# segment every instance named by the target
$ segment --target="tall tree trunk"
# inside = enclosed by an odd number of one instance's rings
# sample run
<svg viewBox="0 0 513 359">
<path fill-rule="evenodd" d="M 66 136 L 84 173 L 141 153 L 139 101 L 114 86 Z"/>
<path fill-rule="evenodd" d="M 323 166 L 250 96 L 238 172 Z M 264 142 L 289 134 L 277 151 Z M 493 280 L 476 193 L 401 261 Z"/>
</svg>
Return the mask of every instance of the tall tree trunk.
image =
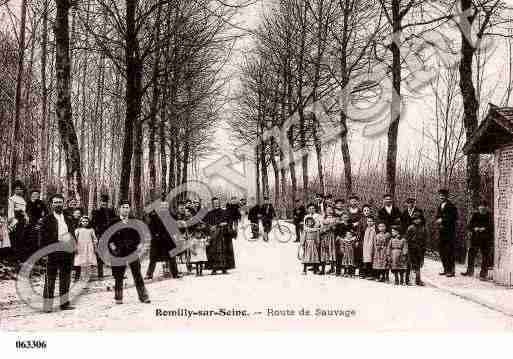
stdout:
<svg viewBox="0 0 513 359">
<path fill-rule="evenodd" d="M 120 179 L 120 189 L 119 193 L 120 199 L 129 199 L 130 182 L 132 169 L 132 159 L 134 152 L 134 127 L 139 120 L 140 108 L 140 92 L 141 84 L 140 73 L 142 70 L 139 57 L 139 46 L 137 37 L 136 22 L 136 13 L 138 4 L 138 0 L 126 0 L 126 27 L 125 50 L 126 72 L 126 111 L 124 129 L 124 138 L 122 158 L 122 165 Z"/>
<path fill-rule="evenodd" d="M 273 137 L 270 141 L 271 152 L 270 156 L 271 162 L 273 168 L 274 176 L 274 204 L 276 208 L 280 202 L 280 189 L 279 170 L 275 155 L 275 151 L 276 145 Z"/>
<path fill-rule="evenodd" d="M 48 40 L 48 0 L 44 0 L 43 5 L 43 21 L 41 57 L 41 75 L 42 97 L 41 135 L 40 143 L 41 159 L 41 194 L 43 199 L 46 199 L 48 180 L 48 169 L 49 165 L 48 160 L 48 93 L 46 71 L 48 48 L 47 50 Z"/>
<path fill-rule="evenodd" d="M 387 191 L 393 198 L 395 197 L 396 179 L 397 145 L 397 141 L 401 111 L 401 83 L 402 79 L 401 68 L 401 58 L 400 43 L 402 30 L 400 8 L 400 0 L 392 0 L 392 16 L 393 20 L 392 29 L 393 27 L 392 42 L 390 46 L 392 54 L 392 75 L 393 89 L 391 107 L 391 118 L 388 133 L 388 141 L 386 167 L 386 177 Z"/>
<path fill-rule="evenodd" d="M 323 161 L 322 156 L 322 145 L 320 139 L 318 135 L 318 121 L 316 117 L 315 117 L 313 121 L 314 121 L 313 126 L 313 134 L 315 146 L 316 155 L 317 159 L 317 168 L 319 180 L 320 190 L 323 195 L 326 193 L 325 185 L 324 180 L 324 173 L 322 161 Z"/>
<path fill-rule="evenodd" d="M 341 140 L 341 151 L 344 165 L 345 185 L 346 189 L 346 193 L 349 197 L 353 191 L 352 174 L 351 159 L 348 141 L 348 134 L 346 110 L 342 109 L 340 112 L 340 118 Z"/>
<path fill-rule="evenodd" d="M 152 99 L 150 107 L 149 139 L 148 143 L 149 149 L 149 157 L 148 161 L 149 171 L 149 179 L 150 195 L 151 201 L 156 200 L 156 176 L 157 178 L 155 161 L 156 143 L 156 122 L 157 118 L 159 97 L 160 97 L 158 78 L 160 62 L 160 50 L 157 50 L 154 55 L 153 71 L 152 76 L 152 82 L 153 86 L 152 93 Z M 159 5 L 157 14 L 154 39 L 155 43 L 159 44 L 160 34 L 160 21 L 162 5 Z"/>
<path fill-rule="evenodd" d="M 82 190 L 82 177 L 80 155 L 77 137 L 72 119 L 71 98 L 71 67 L 69 55 L 69 31 L 68 16 L 71 2 L 68 0 L 56 0 L 56 18 L 54 28 L 56 48 L 56 65 L 57 97 L 56 110 L 62 144 L 66 159 L 66 184 L 70 198 L 74 198 L 80 203 L 83 195 Z"/>
<path fill-rule="evenodd" d="M 280 165 L 280 170 L 281 178 L 280 176 L 281 184 L 281 195 L 285 200 L 287 191 L 286 185 L 287 187 L 286 169 L 284 165 L 283 164 L 285 160 L 285 157 L 283 152 L 280 147 Z"/>
<path fill-rule="evenodd" d="M 255 146 L 255 160 L 256 164 L 255 168 L 256 182 L 256 198 L 257 204 L 261 204 L 261 191 L 260 170 L 260 144 L 257 140 L 257 146 Z"/>
<path fill-rule="evenodd" d="M 475 18 L 469 15 L 466 20 L 460 21 L 461 45 L 461 60 L 459 65 L 460 79 L 460 88 L 463 100 L 464 115 L 463 120 L 467 141 L 478 127 L 478 113 L 479 105 L 473 80 L 473 60 L 476 49 L 471 41 L 472 37 L 472 25 Z M 479 154 L 469 154 L 467 157 L 466 170 L 467 194 L 469 214 L 477 208 L 480 197 L 480 185 L 481 181 L 479 168 L 480 164 L 480 159 Z M 462 14 L 465 14 L 473 8 L 472 0 L 460 0 Z"/>
<path fill-rule="evenodd" d="M 176 136 L 175 131 L 172 125 L 170 127 L 170 144 L 169 165 L 168 170 L 169 176 L 168 185 L 170 190 L 174 189 L 176 185 L 175 161 L 176 153 Z"/>
<path fill-rule="evenodd" d="M 181 175 L 182 177 L 180 162 L 181 164 L 181 153 L 180 144 L 178 140 L 178 136 L 177 136 L 174 141 L 175 147 L 175 151 L 173 161 L 173 165 L 175 169 L 176 175 L 176 186 L 178 186 L 181 182 Z"/>
<path fill-rule="evenodd" d="M 13 186 L 18 173 L 18 157 L 20 153 L 21 137 L 21 133 L 20 129 L 21 125 L 20 117 L 21 113 L 21 93 L 23 84 L 24 62 L 25 45 L 26 21 L 27 5 L 26 0 L 22 0 L 21 7 L 21 12 L 20 31 L 19 42 L 18 57 L 15 102 L 15 111 L 13 131 L 11 143 L 11 159 L 10 168 L 9 195 L 11 195 L 14 189 Z"/>
<path fill-rule="evenodd" d="M 292 196 L 293 202 L 295 202 L 297 193 L 297 181 L 295 168 L 294 147 L 293 131 L 293 127 L 292 125 L 288 132 L 288 144 L 289 154 L 288 152 L 289 160 L 289 169 L 291 180 L 292 192 Z M 304 194 L 305 200 L 307 195 L 305 192 Z"/>
</svg>

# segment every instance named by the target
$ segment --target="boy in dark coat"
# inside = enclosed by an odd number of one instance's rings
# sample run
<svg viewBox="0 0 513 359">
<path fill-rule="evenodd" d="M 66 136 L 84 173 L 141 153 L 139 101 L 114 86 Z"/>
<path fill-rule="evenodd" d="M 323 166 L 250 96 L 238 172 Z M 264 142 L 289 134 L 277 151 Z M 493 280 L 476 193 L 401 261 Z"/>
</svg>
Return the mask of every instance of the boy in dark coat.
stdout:
<svg viewBox="0 0 513 359">
<path fill-rule="evenodd" d="M 141 266 L 140 259 L 137 258 L 130 262 L 120 265 L 112 265 L 112 271 L 115 281 L 115 300 L 116 304 L 123 304 L 123 283 L 127 265 L 129 265 L 139 298 L 142 303 L 151 303 L 144 282 L 141 272 Z M 108 246 L 111 253 L 114 257 L 123 258 L 134 254 L 141 249 L 143 244 L 139 234 L 135 228 L 126 227 L 117 230 L 109 239 Z M 130 202 L 126 200 L 121 200 L 119 208 L 119 217 L 116 217 L 110 225 L 114 225 L 118 223 L 129 224 Z"/>
<path fill-rule="evenodd" d="M 421 286 L 425 286 L 421 279 L 421 269 L 424 263 L 424 258 L 427 239 L 427 231 L 425 225 L 425 221 L 422 212 L 418 211 L 415 211 L 412 216 L 413 221 L 406 231 L 406 237 L 408 248 L 408 253 L 409 259 L 408 268 L 406 274 L 406 284 L 409 285 L 410 271 L 413 270 L 416 274 L 416 285 Z"/>
</svg>

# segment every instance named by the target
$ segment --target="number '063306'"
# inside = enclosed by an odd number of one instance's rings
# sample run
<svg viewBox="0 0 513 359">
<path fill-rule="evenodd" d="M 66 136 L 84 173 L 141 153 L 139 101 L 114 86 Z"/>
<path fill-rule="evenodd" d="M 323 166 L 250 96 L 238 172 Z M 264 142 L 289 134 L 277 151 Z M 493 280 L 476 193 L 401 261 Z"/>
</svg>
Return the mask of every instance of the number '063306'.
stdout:
<svg viewBox="0 0 513 359">
<path fill-rule="evenodd" d="M 16 343 L 16 348 L 19 349 L 46 349 L 47 345 L 46 341 L 40 340 L 17 340 Z"/>
</svg>

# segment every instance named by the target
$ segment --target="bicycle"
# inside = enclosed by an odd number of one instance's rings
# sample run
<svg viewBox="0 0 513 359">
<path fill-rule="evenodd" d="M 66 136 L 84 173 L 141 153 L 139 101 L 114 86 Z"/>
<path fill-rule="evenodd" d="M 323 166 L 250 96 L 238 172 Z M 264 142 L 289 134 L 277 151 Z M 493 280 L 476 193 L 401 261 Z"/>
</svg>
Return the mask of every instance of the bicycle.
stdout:
<svg viewBox="0 0 513 359">
<path fill-rule="evenodd" d="M 283 224 L 279 221 L 273 221 L 270 232 L 269 231 L 269 236 L 272 236 L 272 239 L 277 241 L 281 243 L 286 243 L 290 242 L 295 235 L 294 235 L 292 230 L 287 226 Z M 255 242 L 260 239 L 260 235 L 263 231 L 263 227 L 261 221 L 259 221 L 258 226 L 258 230 L 259 236 L 255 237 L 252 236 L 252 226 L 256 224 L 250 223 L 239 228 L 242 230 L 242 234 L 248 242 Z M 249 229 L 251 233 L 251 237 L 248 237 L 246 231 Z"/>
</svg>

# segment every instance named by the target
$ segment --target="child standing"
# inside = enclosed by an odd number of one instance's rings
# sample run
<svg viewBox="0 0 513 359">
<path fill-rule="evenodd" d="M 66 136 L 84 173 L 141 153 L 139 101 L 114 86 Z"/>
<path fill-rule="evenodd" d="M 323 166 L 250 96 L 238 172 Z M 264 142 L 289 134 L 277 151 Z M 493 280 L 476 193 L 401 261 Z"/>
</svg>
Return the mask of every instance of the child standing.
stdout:
<svg viewBox="0 0 513 359">
<path fill-rule="evenodd" d="M 404 285 L 404 274 L 407 269 L 408 251 L 407 242 L 405 238 L 401 237 L 400 230 L 400 226 L 393 225 L 391 228 L 391 238 L 389 242 L 388 249 L 388 253 L 391 270 L 394 275 L 395 281 L 395 285 Z"/>
<path fill-rule="evenodd" d="M 196 276 L 202 276 L 202 272 L 207 260 L 206 248 L 209 242 L 209 238 L 204 227 L 200 226 L 194 229 L 192 235 L 191 239 L 192 245 L 190 259 L 190 263 L 195 266 Z"/>
<path fill-rule="evenodd" d="M 373 273 L 372 269 L 374 249 L 374 245 L 376 238 L 376 233 L 375 222 L 373 217 L 367 217 L 367 223 L 366 228 L 363 237 L 362 250 L 363 272 L 363 278 L 373 278 L 372 272 Z"/>
<path fill-rule="evenodd" d="M 354 273 L 355 261 L 354 245 L 356 237 L 353 230 L 348 230 L 345 235 L 342 239 L 340 248 L 342 256 L 341 264 L 344 269 L 344 276 L 348 276 L 353 277 Z"/>
<path fill-rule="evenodd" d="M 335 234 L 336 254 L 336 275 L 339 276 L 341 275 L 342 263 L 342 253 L 341 249 L 342 241 L 345 237 L 347 232 L 351 229 L 349 223 L 349 215 L 345 212 L 336 211 L 335 214 L 337 221 L 334 236 Z"/>
<path fill-rule="evenodd" d="M 317 272 L 317 267 L 319 263 L 319 259 L 318 246 L 320 238 L 320 231 L 316 224 L 316 220 L 311 216 L 305 216 L 305 228 L 302 234 L 300 245 L 300 248 L 302 248 L 302 252 L 301 259 L 303 266 L 303 274 L 306 275 L 308 266 L 313 266 L 315 275 Z"/>
<path fill-rule="evenodd" d="M 412 270 L 416 272 L 415 283 L 419 286 L 425 286 L 421 279 L 421 269 L 423 265 L 427 238 L 427 232 L 425 226 L 424 219 L 421 212 L 415 211 L 413 214 L 413 224 L 408 227 L 406 234 L 408 249 L 408 262 L 409 268 L 407 269 L 406 280 L 408 285 L 408 270 Z"/>
<path fill-rule="evenodd" d="M 390 234 L 386 230 L 386 224 L 383 222 L 378 222 L 378 232 L 375 237 L 374 246 L 373 264 L 373 268 L 376 272 L 377 278 L 380 282 L 385 282 L 386 278 L 387 262 L 387 251 L 388 241 Z"/>
<path fill-rule="evenodd" d="M 334 215 L 333 207 L 329 205 L 326 208 L 326 213 L 324 218 L 322 219 L 321 224 L 320 239 L 319 252 L 321 267 L 321 271 L 318 273 L 322 275 L 325 274 L 325 270 L 326 264 L 330 264 L 330 270 L 327 274 L 331 274 L 335 272 L 336 255 L 335 232 L 335 228 L 337 219 Z"/>
<path fill-rule="evenodd" d="M 75 237 L 77 241 L 77 252 L 74 259 L 75 275 L 74 280 L 77 281 L 80 279 L 81 271 L 81 267 L 93 266 L 96 261 L 95 248 L 97 245 L 97 239 L 94 230 L 90 226 L 89 218 L 83 215 L 79 221 L 79 227 L 75 231 Z"/>
<path fill-rule="evenodd" d="M 0 208 L 0 248 L 5 248 L 10 247 L 9 233 L 8 230 L 8 223 L 7 218 L 5 214 L 5 208 Z"/>
</svg>

